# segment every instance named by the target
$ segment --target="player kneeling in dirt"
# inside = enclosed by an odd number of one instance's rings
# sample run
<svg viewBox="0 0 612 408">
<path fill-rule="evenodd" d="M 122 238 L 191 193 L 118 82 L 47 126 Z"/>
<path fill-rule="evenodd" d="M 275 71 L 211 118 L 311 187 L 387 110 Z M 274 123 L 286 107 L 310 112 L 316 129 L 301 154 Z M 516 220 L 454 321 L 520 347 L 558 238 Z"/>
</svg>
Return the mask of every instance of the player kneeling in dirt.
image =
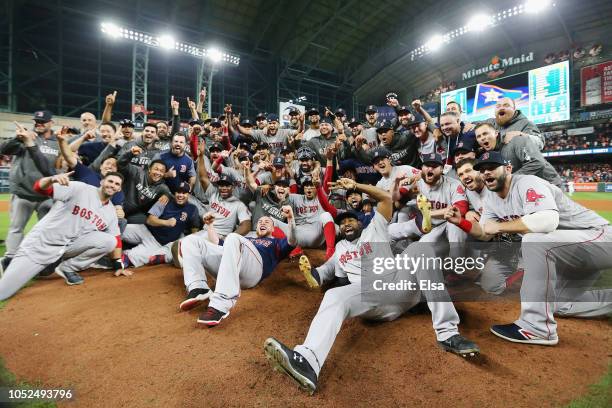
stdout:
<svg viewBox="0 0 612 408">
<path fill-rule="evenodd" d="M 296 229 L 293 211 L 290 206 L 283 206 L 281 210 L 287 221 L 289 227 L 287 237 L 281 238 L 273 237 L 274 222 L 270 216 L 262 216 L 257 223 L 254 237 L 246 237 L 231 232 L 221 243 L 212 225 L 214 219 L 209 212 L 205 217 L 209 236 L 192 235 L 180 241 L 173 251 L 175 264 L 183 268 L 184 280 L 188 293 L 187 297 L 180 305 L 181 310 L 192 309 L 210 297 L 208 308 L 197 320 L 198 324 L 211 327 L 217 325 L 228 316 L 240 295 L 240 290 L 254 287 L 271 274 L 281 260 L 287 256 L 296 244 Z M 207 286 L 206 271 L 217 278 L 214 292 Z"/>
<path fill-rule="evenodd" d="M 349 211 L 339 214 L 336 219 L 344 239 L 338 242 L 333 259 L 334 268 L 323 267 L 311 271 L 314 280 L 321 284 L 334 278 L 333 270 L 343 286 L 333 288 L 326 292 L 318 311 L 312 322 L 304 343 L 292 350 L 274 338 L 268 338 L 264 344 L 264 351 L 268 359 L 293 379 L 303 388 L 311 393 L 316 390 L 318 375 L 331 349 L 344 320 L 350 317 L 360 317 L 378 320 L 394 320 L 420 302 L 422 292 L 428 302 L 439 347 L 463 356 L 478 354 L 480 349 L 475 344 L 458 334 L 459 317 L 446 290 L 422 291 L 417 288 L 410 290 L 392 290 L 376 293 L 376 286 L 370 287 L 366 282 L 372 277 L 366 263 L 362 270 L 362 260 L 374 256 L 392 256 L 389 240 L 388 223 L 392 216 L 393 204 L 389 193 L 374 186 L 356 183 L 352 180 L 343 178 L 332 184 L 332 189 L 359 190 L 378 202 L 377 210 L 368 227 L 363 230 L 356 213 Z M 419 268 L 413 271 L 393 267 L 375 278 L 390 282 L 420 281 L 443 282 L 442 271 L 426 268 Z M 434 257 L 433 250 L 416 242 L 407 248 L 404 254 L 408 257 Z M 325 276 L 318 275 L 325 272 Z"/>
<path fill-rule="evenodd" d="M 62 260 L 55 269 L 56 273 L 65 279 L 68 285 L 82 284 L 85 280 L 77 273 L 86 269 L 103 256 L 113 251 L 112 258 L 118 275 L 123 271 L 121 264 L 121 243 L 117 217 L 115 208 L 111 201 L 112 196 L 121 190 L 123 178 L 119 173 L 109 172 L 103 177 L 98 188 L 84 183 L 69 180 L 71 172 L 40 179 L 34 185 L 34 190 L 53 199 L 54 203 L 49 213 L 38 222 L 22 242 L 15 256 L 0 281 L 0 301 L 9 298 L 42 270 L 61 259 Z"/>
</svg>

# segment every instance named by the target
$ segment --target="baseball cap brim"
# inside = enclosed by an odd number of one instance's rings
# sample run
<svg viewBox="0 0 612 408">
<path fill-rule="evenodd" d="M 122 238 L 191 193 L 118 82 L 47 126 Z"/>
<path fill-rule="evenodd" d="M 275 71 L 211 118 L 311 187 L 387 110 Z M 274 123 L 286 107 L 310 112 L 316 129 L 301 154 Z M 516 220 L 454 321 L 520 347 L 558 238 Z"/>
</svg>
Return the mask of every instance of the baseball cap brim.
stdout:
<svg viewBox="0 0 612 408">
<path fill-rule="evenodd" d="M 339 214 L 338 214 L 334 220 L 334 221 L 338 226 L 344 219 L 351 218 L 352 218 L 359 221 L 359 217 L 357 213 L 353 211 L 347 211 Z"/>
</svg>

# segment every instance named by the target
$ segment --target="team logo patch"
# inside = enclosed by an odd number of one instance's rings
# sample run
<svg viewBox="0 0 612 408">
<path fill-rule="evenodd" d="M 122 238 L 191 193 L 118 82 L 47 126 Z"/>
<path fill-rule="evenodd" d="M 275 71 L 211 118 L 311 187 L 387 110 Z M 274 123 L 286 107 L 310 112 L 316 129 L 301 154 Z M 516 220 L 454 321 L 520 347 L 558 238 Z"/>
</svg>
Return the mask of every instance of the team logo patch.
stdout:
<svg viewBox="0 0 612 408">
<path fill-rule="evenodd" d="M 183 222 L 187 220 L 187 213 L 185 212 L 181 212 L 180 216 L 180 220 L 183 221 Z"/>
<path fill-rule="evenodd" d="M 457 193 L 461 194 L 465 194 L 465 189 L 464 191 L 463 185 L 462 187 L 461 185 L 457 187 Z"/>
<path fill-rule="evenodd" d="M 540 194 L 535 191 L 535 189 L 531 188 L 527 190 L 526 195 L 526 202 L 530 202 L 537 203 L 538 199 L 543 198 L 545 198 L 545 195 Z"/>
<path fill-rule="evenodd" d="M 488 160 L 489 158 L 489 153 L 487 152 L 488 153 L 483 153 L 481 157 L 481 160 Z"/>
</svg>

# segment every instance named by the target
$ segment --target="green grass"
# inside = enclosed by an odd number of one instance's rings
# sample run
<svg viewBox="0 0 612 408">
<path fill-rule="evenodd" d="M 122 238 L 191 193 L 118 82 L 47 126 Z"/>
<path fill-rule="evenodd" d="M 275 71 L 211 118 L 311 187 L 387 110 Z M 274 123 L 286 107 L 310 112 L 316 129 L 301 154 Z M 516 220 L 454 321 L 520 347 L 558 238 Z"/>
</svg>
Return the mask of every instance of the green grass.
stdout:
<svg viewBox="0 0 612 408">
<path fill-rule="evenodd" d="M 608 200 L 612 201 L 612 193 L 594 192 L 576 192 L 572 195 L 571 199 L 581 200 Z"/>
<path fill-rule="evenodd" d="M 598 383 L 591 385 L 589 393 L 582 397 L 568 404 L 566 408 L 603 408 L 612 406 L 612 363 L 608 367 L 608 371 Z"/>
</svg>

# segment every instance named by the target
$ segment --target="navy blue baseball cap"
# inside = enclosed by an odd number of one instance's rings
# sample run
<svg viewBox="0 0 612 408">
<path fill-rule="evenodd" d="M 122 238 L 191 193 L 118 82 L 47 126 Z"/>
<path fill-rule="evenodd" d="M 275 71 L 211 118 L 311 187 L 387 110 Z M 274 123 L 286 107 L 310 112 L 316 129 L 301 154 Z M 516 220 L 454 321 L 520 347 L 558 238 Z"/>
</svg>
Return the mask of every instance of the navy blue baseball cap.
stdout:
<svg viewBox="0 0 612 408">
<path fill-rule="evenodd" d="M 312 177 L 304 177 L 301 181 L 301 185 L 304 186 L 310 185 L 308 186 L 314 186 L 314 183 Z"/>
<path fill-rule="evenodd" d="M 284 167 L 286 163 L 284 157 L 280 156 L 276 156 L 273 161 L 272 165 L 275 167 Z"/>
<path fill-rule="evenodd" d="M 130 127 L 134 128 L 135 126 L 132 120 L 128 119 L 121 119 L 119 123 L 120 127 Z"/>
<path fill-rule="evenodd" d="M 289 110 L 288 114 L 291 116 L 296 116 L 300 114 L 300 112 L 298 108 L 294 106 L 291 106 L 288 108 Z"/>
<path fill-rule="evenodd" d="M 311 107 L 307 112 L 307 116 L 315 115 L 319 115 L 319 112 L 317 108 L 313 107 Z"/>
<path fill-rule="evenodd" d="M 250 119 L 246 118 L 245 118 L 241 120 L 241 126 L 246 127 L 252 127 L 253 125 L 252 121 Z"/>
<path fill-rule="evenodd" d="M 377 107 L 374 105 L 368 105 L 365 110 L 366 113 L 377 113 L 378 111 Z"/>
<path fill-rule="evenodd" d="M 346 111 L 344 109 L 340 108 L 339 108 L 333 113 L 337 116 L 346 116 Z"/>
<path fill-rule="evenodd" d="M 389 130 L 393 129 L 392 123 L 390 120 L 386 119 L 380 122 L 376 130 L 377 133 L 383 133 Z"/>
<path fill-rule="evenodd" d="M 470 138 L 465 139 L 467 140 L 460 140 L 455 147 L 453 151 L 453 155 L 455 155 L 459 152 L 474 152 L 475 140 Z"/>
<path fill-rule="evenodd" d="M 267 149 L 269 149 L 269 144 L 267 142 L 263 142 L 258 144 L 257 143 L 256 151 Z"/>
<path fill-rule="evenodd" d="M 46 110 L 41 110 L 34 112 L 33 119 L 34 121 L 47 122 L 51 121 L 53 117 L 52 113 L 50 111 Z"/>
<path fill-rule="evenodd" d="M 507 165 L 507 161 L 503 157 L 501 153 L 497 151 L 488 151 L 490 152 L 485 152 L 478 158 L 477 162 L 474 166 L 475 170 L 479 171 L 483 164 L 496 164 L 498 168 L 499 166 Z"/>
<path fill-rule="evenodd" d="M 336 224 L 340 225 L 343 220 L 348 218 L 352 218 L 356 220 L 359 220 L 359 216 L 357 212 L 350 210 L 348 210 L 337 215 L 334 221 Z"/>
<path fill-rule="evenodd" d="M 196 125 L 201 125 L 204 123 L 201 120 L 197 119 L 193 119 L 189 121 L 189 125 L 191 125 L 192 126 L 198 124 Z"/>
<path fill-rule="evenodd" d="M 191 191 L 190 185 L 186 182 L 181 182 L 175 191 L 177 192 L 184 193 L 190 193 Z"/>
<path fill-rule="evenodd" d="M 426 122 L 425 118 L 419 113 L 415 113 L 417 114 L 414 114 L 414 119 L 406 126 L 411 126 Z"/>
<path fill-rule="evenodd" d="M 406 106 L 400 106 L 397 111 L 397 113 L 401 115 L 402 114 L 411 113 L 410 109 Z"/>
<path fill-rule="evenodd" d="M 290 186 L 290 180 L 287 178 L 280 178 L 276 180 L 274 184 L 283 186 L 288 187 Z"/>
<path fill-rule="evenodd" d="M 255 118 L 257 119 L 255 120 L 266 119 L 266 113 L 260 112 L 260 114 L 259 112 Z"/>
<path fill-rule="evenodd" d="M 353 161 L 351 160 L 345 160 L 340 162 L 339 174 L 341 174 L 341 175 L 347 171 L 348 170 L 356 170 L 356 167 Z"/>
<path fill-rule="evenodd" d="M 435 153 L 431 153 L 429 154 L 423 155 L 421 158 L 423 164 L 431 164 L 444 165 L 444 158 L 439 154 Z"/>
<path fill-rule="evenodd" d="M 377 161 L 381 159 L 388 158 L 392 155 L 391 151 L 384 147 L 379 146 L 372 150 L 371 155 L 371 160 L 372 164 L 376 163 Z"/>
<path fill-rule="evenodd" d="M 217 185 L 234 185 L 234 179 L 229 175 L 225 174 L 221 174 L 216 182 Z"/>
<path fill-rule="evenodd" d="M 210 122 L 210 126 L 213 127 L 222 127 L 222 123 L 219 120 L 215 118 Z"/>
<path fill-rule="evenodd" d="M 270 122 L 274 121 L 278 122 L 279 118 L 278 115 L 271 113 L 272 114 L 268 114 L 266 118 L 268 122 Z"/>
<path fill-rule="evenodd" d="M 209 151 L 213 151 L 214 150 L 219 151 L 219 152 L 224 150 L 223 146 L 222 144 L 218 142 L 215 142 L 210 146 Z"/>
</svg>

